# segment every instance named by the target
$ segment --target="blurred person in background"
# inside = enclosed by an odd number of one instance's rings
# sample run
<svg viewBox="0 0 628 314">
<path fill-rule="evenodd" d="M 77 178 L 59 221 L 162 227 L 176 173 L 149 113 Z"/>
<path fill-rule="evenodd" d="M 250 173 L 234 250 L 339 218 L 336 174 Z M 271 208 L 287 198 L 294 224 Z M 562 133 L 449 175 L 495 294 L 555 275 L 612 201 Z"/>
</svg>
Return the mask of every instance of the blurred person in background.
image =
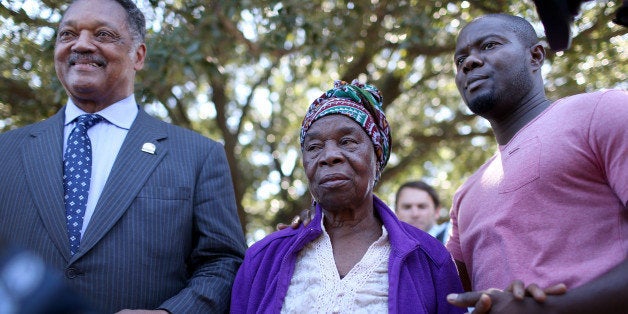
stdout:
<svg viewBox="0 0 628 314">
<path fill-rule="evenodd" d="M 410 181 L 401 185 L 396 192 L 395 201 L 395 212 L 400 220 L 408 223 L 428 233 L 438 239 L 441 243 L 445 244 L 449 237 L 449 222 L 445 222 L 438 224 L 442 207 L 440 201 L 438 194 L 434 188 L 428 184 L 422 181 Z"/>
</svg>

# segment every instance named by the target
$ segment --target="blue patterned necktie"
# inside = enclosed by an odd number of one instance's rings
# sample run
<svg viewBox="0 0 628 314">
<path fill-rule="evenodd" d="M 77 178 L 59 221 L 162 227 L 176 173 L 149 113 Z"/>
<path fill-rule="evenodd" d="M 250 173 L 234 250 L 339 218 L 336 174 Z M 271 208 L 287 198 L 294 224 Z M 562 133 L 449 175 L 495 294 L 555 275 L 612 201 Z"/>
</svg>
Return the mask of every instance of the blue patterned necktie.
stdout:
<svg viewBox="0 0 628 314">
<path fill-rule="evenodd" d="M 84 114 L 78 117 L 78 121 L 70 134 L 67 143 L 67 147 L 64 156 L 64 171 L 63 180 L 65 193 L 64 198 L 71 255 L 74 255 L 78 250 L 81 238 L 81 233 L 91 179 L 91 163 L 92 159 L 91 142 L 88 136 L 87 131 L 90 127 L 103 120 L 102 116 L 94 114 Z"/>
</svg>

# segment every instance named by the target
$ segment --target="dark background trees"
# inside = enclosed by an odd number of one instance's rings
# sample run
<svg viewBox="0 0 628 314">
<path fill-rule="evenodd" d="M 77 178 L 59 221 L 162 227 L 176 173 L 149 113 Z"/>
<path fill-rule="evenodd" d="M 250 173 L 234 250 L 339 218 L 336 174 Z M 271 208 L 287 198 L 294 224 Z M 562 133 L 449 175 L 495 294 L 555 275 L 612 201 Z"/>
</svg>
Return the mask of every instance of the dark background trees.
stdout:
<svg viewBox="0 0 628 314">
<path fill-rule="evenodd" d="M 453 193 L 463 180 L 493 152 L 495 146 L 490 129 L 485 121 L 470 114 L 459 97 L 454 82 L 453 56 L 454 38 L 462 25 L 479 15 L 492 12 L 508 12 L 525 17 L 534 23 L 541 37 L 544 33 L 531 1 L 338 0 L 284 0 L 203 1 L 199 0 L 138 0 L 148 20 L 148 60 L 137 81 L 136 97 L 148 112 L 169 122 L 192 129 L 224 143 L 233 176 L 240 217 L 251 241 L 272 230 L 277 222 L 287 222 L 310 202 L 306 179 L 301 167 L 298 134 L 301 120 L 308 105 L 337 79 L 367 81 L 379 87 L 384 95 L 385 109 L 393 130 L 393 155 L 375 192 L 390 203 L 396 187 L 406 179 L 423 179 L 438 187 L 446 206 L 450 205 Z M 65 104 L 66 96 L 56 78 L 53 65 L 54 28 L 65 5 L 49 0 L 2 0 L 0 8 L 0 130 L 12 129 L 50 116 Z M 563 53 L 549 52 L 544 70 L 549 96 L 554 99 L 565 95 L 602 88 L 628 88 L 628 29 L 611 24 L 612 14 L 621 1 L 586 2 L 574 26 L 574 39 L 571 49 Z"/>
</svg>

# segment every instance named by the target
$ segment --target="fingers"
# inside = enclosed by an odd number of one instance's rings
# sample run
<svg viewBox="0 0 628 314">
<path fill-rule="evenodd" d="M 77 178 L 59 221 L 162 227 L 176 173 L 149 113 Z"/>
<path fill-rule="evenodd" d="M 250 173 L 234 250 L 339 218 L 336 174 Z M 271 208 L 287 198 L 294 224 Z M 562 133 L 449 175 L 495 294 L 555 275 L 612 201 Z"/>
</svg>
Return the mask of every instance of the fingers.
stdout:
<svg viewBox="0 0 628 314">
<path fill-rule="evenodd" d="M 529 285 L 526 289 L 527 294 L 531 296 L 536 302 L 542 303 L 546 300 L 548 295 L 560 295 L 565 293 L 567 289 L 565 285 L 561 283 L 544 289 L 540 288 L 537 284 L 533 284 Z"/>
<path fill-rule="evenodd" d="M 293 229 L 298 229 L 300 225 L 306 226 L 311 222 L 315 215 L 315 207 L 310 207 L 312 208 L 302 210 L 298 215 L 294 217 L 289 226 L 283 223 L 278 223 L 276 227 L 276 230 L 282 230 L 287 228 L 290 227 Z"/>
<path fill-rule="evenodd" d="M 536 301 L 541 303 L 545 301 L 546 299 L 546 294 L 543 289 L 542 289 L 536 284 L 530 284 L 526 289 L 529 295 L 533 297 Z"/>
<path fill-rule="evenodd" d="M 512 293 L 515 299 L 519 300 L 523 300 L 523 297 L 524 299 L 526 293 L 526 289 L 523 282 L 520 280 L 513 280 L 506 290 Z"/>
<path fill-rule="evenodd" d="M 472 291 L 474 292 L 469 292 L 457 294 L 451 294 L 447 295 L 447 301 L 451 304 L 460 307 L 468 307 L 475 306 L 480 300 L 483 294 L 482 292 L 478 292 Z M 490 298 L 484 294 L 488 298 L 490 304 Z"/>
<path fill-rule="evenodd" d="M 311 221 L 313 217 L 309 216 L 304 219 L 303 220 L 303 226 L 307 226 Z"/>
<path fill-rule="evenodd" d="M 299 226 L 301 221 L 301 217 L 299 216 L 295 216 L 292 221 L 290 225 L 292 229 L 297 229 Z"/>
<path fill-rule="evenodd" d="M 476 314 L 489 313 L 491 308 L 492 304 L 490 297 L 486 294 L 482 293 L 480 296 L 479 300 L 476 302 L 475 307 L 472 313 L 472 314 Z"/>
<path fill-rule="evenodd" d="M 567 287 L 565 284 L 561 283 L 544 289 L 544 292 L 548 295 L 559 295 L 563 294 L 567 292 Z"/>
<path fill-rule="evenodd" d="M 299 216 L 300 222 L 304 225 L 302 226 L 307 226 L 311 221 L 313 218 L 315 214 L 315 208 L 316 207 L 312 206 L 311 207 L 300 212 Z"/>
<path fill-rule="evenodd" d="M 290 224 L 291 225 L 289 225 L 282 223 L 278 223 L 276 227 L 276 229 L 277 231 L 285 229 L 289 227 L 293 228 L 291 229 L 296 229 L 299 227 L 301 220 L 300 216 L 295 216 Z"/>
<path fill-rule="evenodd" d="M 513 280 L 506 290 L 507 291 L 512 293 L 515 299 L 519 300 L 523 300 L 525 296 L 531 296 L 536 301 L 541 303 L 545 301 L 548 295 L 558 295 L 566 293 L 566 285 L 562 284 L 558 284 L 545 289 L 541 289 L 537 284 L 530 284 L 527 288 L 521 280 Z"/>
<path fill-rule="evenodd" d="M 532 297 L 533 297 L 536 302 L 543 303 L 547 299 L 547 295 L 560 295 L 565 293 L 567 289 L 565 285 L 561 283 L 547 288 L 542 290 L 537 284 L 533 284 L 529 285 L 526 289 L 527 293 Z"/>
</svg>

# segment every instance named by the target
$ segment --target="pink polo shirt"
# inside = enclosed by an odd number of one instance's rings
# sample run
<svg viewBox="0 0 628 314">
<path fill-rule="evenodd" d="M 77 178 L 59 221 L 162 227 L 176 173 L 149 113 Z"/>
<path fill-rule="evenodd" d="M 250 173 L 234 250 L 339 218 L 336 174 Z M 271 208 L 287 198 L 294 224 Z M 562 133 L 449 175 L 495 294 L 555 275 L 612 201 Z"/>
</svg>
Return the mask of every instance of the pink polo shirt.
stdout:
<svg viewBox="0 0 628 314">
<path fill-rule="evenodd" d="M 455 196 L 451 212 L 452 234 L 447 246 L 455 259 L 464 262 L 470 275 L 473 289 L 504 288 L 514 279 L 521 279 L 527 284 L 536 283 L 543 287 L 563 282 L 570 288 L 579 286 L 601 275 L 628 257 L 628 108 L 628 92 L 613 90 L 578 95 L 558 100 L 516 134 L 508 144 L 499 147 L 499 151 L 460 187 Z"/>
</svg>

